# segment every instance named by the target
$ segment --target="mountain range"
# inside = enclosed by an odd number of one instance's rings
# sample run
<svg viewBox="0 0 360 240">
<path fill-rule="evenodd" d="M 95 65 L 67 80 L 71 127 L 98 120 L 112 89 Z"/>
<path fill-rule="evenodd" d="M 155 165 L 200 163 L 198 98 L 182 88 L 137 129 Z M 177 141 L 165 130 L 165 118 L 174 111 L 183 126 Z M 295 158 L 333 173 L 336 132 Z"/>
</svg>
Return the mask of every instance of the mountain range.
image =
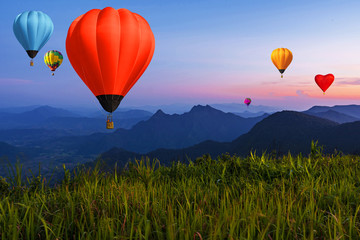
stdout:
<svg viewBox="0 0 360 240">
<path fill-rule="evenodd" d="M 224 142 L 206 141 L 190 147 L 181 149 L 160 149 L 143 154 L 137 154 L 133 152 L 129 152 L 123 149 L 114 148 L 102 154 L 101 157 L 109 166 L 117 162 L 118 166 L 123 166 L 123 164 L 132 159 L 146 156 L 159 159 L 165 165 L 169 164 L 173 161 L 186 161 L 190 159 L 194 160 L 198 157 L 204 154 L 209 154 L 214 158 L 225 153 L 234 154 L 241 156 L 248 156 L 251 151 L 261 154 L 264 152 L 275 154 L 280 156 L 289 152 L 292 154 L 309 154 L 312 141 L 318 141 L 318 144 L 324 146 L 324 153 L 332 154 L 335 150 L 348 154 L 360 154 L 360 121 L 341 124 L 322 118 L 303 113 L 291 111 L 282 111 L 271 115 L 256 124 L 248 133 L 244 134 L 230 142 Z"/>
<path fill-rule="evenodd" d="M 44 148 L 61 148 L 65 151 L 75 151 L 81 154 L 99 154 L 114 147 L 119 147 L 131 151 L 139 153 L 145 153 L 160 148 L 181 148 L 188 147 L 206 140 L 226 141 L 230 141 L 247 132 L 258 122 L 268 116 L 267 114 L 253 118 L 243 118 L 231 113 L 226 113 L 208 106 L 202 106 L 198 105 L 193 107 L 189 112 L 182 114 L 166 114 L 159 109 L 149 120 L 139 122 L 130 129 L 118 129 L 113 133 L 95 133 L 90 135 L 73 137 L 65 137 L 47 141 L 42 144 L 38 143 Z"/>
<path fill-rule="evenodd" d="M 323 118 L 334 121 L 340 123 L 352 122 L 360 120 L 360 109 L 358 105 L 347 105 L 341 106 L 337 105 L 337 106 L 330 107 L 324 106 L 315 106 L 306 111 L 302 112 L 304 113 L 322 118 Z"/>
<path fill-rule="evenodd" d="M 45 141 L 59 137 L 70 136 L 88 135 L 93 133 L 102 132 L 115 132 L 105 128 L 105 122 L 106 116 L 99 114 L 93 114 L 93 117 L 84 116 L 63 109 L 55 108 L 48 106 L 36 106 L 34 107 L 28 107 L 9 109 L 0 109 L 0 140 L 18 146 L 26 145 L 32 142 Z M 114 124 L 118 128 L 128 129 L 140 121 L 146 120 L 152 116 L 151 112 L 140 110 L 129 110 L 125 111 L 120 111 L 114 114 L 113 115 Z"/>
<path fill-rule="evenodd" d="M 40 161 L 43 165 L 42 169 L 50 170 L 50 166 L 58 166 L 64 163 L 70 167 L 80 163 L 92 161 L 99 155 L 109 163 L 119 161 L 123 163 L 132 158 L 146 156 L 159 159 L 165 164 L 175 160 L 185 161 L 189 158 L 194 159 L 204 154 L 209 154 L 214 157 L 226 153 L 247 156 L 250 151 L 273 153 L 279 155 L 290 152 L 294 154 L 300 153 L 309 154 L 311 140 L 318 140 L 320 145 L 324 145 L 325 152 L 332 153 L 336 150 L 351 154 L 360 154 L 359 140 L 360 132 L 360 106 L 354 105 L 328 107 L 316 106 L 304 112 L 286 111 L 276 112 L 270 115 L 260 112 L 261 116 L 244 118 L 236 114 L 223 112 L 208 105 L 204 106 L 198 105 L 192 107 L 191 111 L 180 114 L 168 114 L 159 109 L 153 116 L 150 112 L 139 110 L 128 110 L 118 113 L 117 118 L 123 117 L 123 121 L 133 121 L 133 125 L 128 128 L 118 128 L 112 131 L 104 132 L 103 120 L 100 116 L 86 117 L 69 111 L 44 106 L 8 113 L 0 110 L 0 126 L 4 127 L 6 121 L 22 126 L 18 128 L 0 130 L 0 157 L 4 160 L 6 156 L 12 163 L 19 157 L 26 167 L 32 168 L 37 166 Z M 92 128 L 96 123 L 103 131 L 96 131 L 97 127 Z M 243 114 L 253 114 L 244 112 Z"/>
</svg>

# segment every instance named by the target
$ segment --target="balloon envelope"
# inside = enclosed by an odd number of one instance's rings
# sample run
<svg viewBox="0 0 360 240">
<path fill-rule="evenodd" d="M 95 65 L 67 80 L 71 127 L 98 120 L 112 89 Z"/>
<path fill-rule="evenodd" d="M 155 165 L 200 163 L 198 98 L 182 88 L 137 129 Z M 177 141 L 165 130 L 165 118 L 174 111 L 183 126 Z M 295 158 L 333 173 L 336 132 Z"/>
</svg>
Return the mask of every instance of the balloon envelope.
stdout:
<svg viewBox="0 0 360 240">
<path fill-rule="evenodd" d="M 292 61 L 293 57 L 292 53 L 289 49 L 285 48 L 278 48 L 274 50 L 273 51 L 271 55 L 271 59 L 273 63 L 282 75 Z"/>
<path fill-rule="evenodd" d="M 321 88 L 324 93 L 330 86 L 334 81 L 334 79 L 335 79 L 333 74 L 330 74 L 324 75 L 319 74 L 315 76 L 315 81 L 317 85 Z"/>
<path fill-rule="evenodd" d="M 110 113 L 115 111 L 123 98 L 142 75 L 151 61 L 155 47 L 155 39 L 148 23 L 143 17 L 126 9 L 117 9 L 107 7 L 102 10 L 98 9 L 93 9 L 75 19 L 69 28 L 66 40 L 66 49 L 69 60 L 74 69 L 83 81 L 97 98 L 104 109 Z"/>
<path fill-rule="evenodd" d="M 49 50 L 44 56 L 44 61 L 47 66 L 52 70 L 50 71 L 55 71 L 61 64 L 63 60 L 63 54 L 62 56 L 61 52 L 54 50 Z"/>
<path fill-rule="evenodd" d="M 15 35 L 17 39 L 26 51 L 30 58 L 34 58 L 39 50 L 44 46 L 49 39 L 53 32 L 54 26 L 52 21 L 50 17 L 46 14 L 40 11 L 27 11 L 18 15 L 15 19 L 13 25 L 13 30 Z"/>
</svg>

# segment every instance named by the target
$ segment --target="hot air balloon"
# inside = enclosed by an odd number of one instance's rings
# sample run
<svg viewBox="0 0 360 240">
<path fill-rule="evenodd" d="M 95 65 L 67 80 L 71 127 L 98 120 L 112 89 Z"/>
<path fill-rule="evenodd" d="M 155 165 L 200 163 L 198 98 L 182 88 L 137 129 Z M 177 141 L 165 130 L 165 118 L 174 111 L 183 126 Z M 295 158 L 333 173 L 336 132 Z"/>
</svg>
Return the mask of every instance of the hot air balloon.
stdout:
<svg viewBox="0 0 360 240">
<path fill-rule="evenodd" d="M 278 48 L 274 50 L 273 51 L 271 55 L 271 59 L 273 63 L 274 64 L 281 74 L 281 78 L 283 78 L 283 74 L 286 69 L 290 64 L 293 58 L 292 52 L 286 48 Z"/>
<path fill-rule="evenodd" d="M 46 14 L 40 11 L 27 11 L 18 15 L 15 19 L 13 25 L 13 30 L 15 35 L 17 39 L 26 51 L 28 55 L 31 59 L 30 66 L 33 66 L 33 59 L 37 54 L 40 49 L 44 46 L 49 39 L 53 32 L 54 26 L 52 21 L 50 17 Z"/>
<path fill-rule="evenodd" d="M 248 106 L 249 106 L 251 102 L 251 98 L 245 98 L 244 103 L 245 104 Z"/>
<path fill-rule="evenodd" d="M 44 61 L 47 66 L 51 69 L 52 73 L 52 75 L 54 75 L 54 71 L 60 66 L 63 60 L 63 56 L 62 56 L 61 52 L 55 50 L 51 50 L 47 52 L 46 53 L 44 56 Z"/>
<path fill-rule="evenodd" d="M 322 89 L 323 93 L 324 95 L 325 93 L 325 92 L 330 86 L 334 81 L 334 76 L 333 74 L 321 75 L 319 74 L 315 76 L 315 81 L 318 86 Z"/>
<path fill-rule="evenodd" d="M 110 113 L 107 120 L 107 128 L 113 129 L 112 114 L 117 108 L 121 101 L 145 71 L 151 60 L 155 49 L 155 39 L 150 27 L 146 20 L 141 16 L 126 9 L 116 9 L 109 7 L 102 9 L 93 9 L 75 19 L 69 28 L 66 40 L 66 49 L 69 60 L 74 69 L 82 80 L 97 98 L 104 110 Z"/>
</svg>

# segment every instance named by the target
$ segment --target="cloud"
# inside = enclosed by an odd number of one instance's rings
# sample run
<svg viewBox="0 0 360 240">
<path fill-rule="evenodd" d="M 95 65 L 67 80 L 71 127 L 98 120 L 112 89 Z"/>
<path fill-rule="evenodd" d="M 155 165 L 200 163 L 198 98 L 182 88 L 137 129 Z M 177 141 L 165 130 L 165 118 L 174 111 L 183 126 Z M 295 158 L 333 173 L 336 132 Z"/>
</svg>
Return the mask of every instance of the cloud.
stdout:
<svg viewBox="0 0 360 240">
<path fill-rule="evenodd" d="M 262 82 L 261 85 L 272 85 L 282 83 L 279 81 L 270 81 L 266 82 Z"/>
<path fill-rule="evenodd" d="M 346 85 L 360 85 L 360 78 L 336 78 L 336 81 L 334 83 L 339 86 Z"/>
<path fill-rule="evenodd" d="M 3 87 L 4 85 L 8 86 L 17 85 L 32 84 L 33 82 L 32 80 L 22 79 L 3 78 L 0 78 L 0 83 Z"/>
<path fill-rule="evenodd" d="M 310 97 L 310 95 L 306 93 L 304 92 L 306 91 L 300 90 L 296 90 L 296 94 L 300 97 Z"/>
</svg>

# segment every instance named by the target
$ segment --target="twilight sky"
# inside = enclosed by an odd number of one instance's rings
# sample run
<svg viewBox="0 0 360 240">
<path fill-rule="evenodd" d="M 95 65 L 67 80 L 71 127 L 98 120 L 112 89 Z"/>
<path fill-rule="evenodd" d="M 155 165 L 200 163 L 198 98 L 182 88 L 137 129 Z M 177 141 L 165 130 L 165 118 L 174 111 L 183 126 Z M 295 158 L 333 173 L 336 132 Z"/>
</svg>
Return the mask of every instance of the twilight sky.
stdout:
<svg viewBox="0 0 360 240">
<path fill-rule="evenodd" d="M 66 56 L 65 43 L 67 31 L 72 21 L 80 15 L 94 8 L 102 9 L 108 6 L 115 8 L 126 8 L 143 16 L 149 23 L 155 37 L 155 51 L 152 61 L 143 75 L 122 101 L 120 108 L 145 105 L 186 104 L 242 103 L 245 97 L 251 97 L 254 105 L 278 106 L 289 109 L 300 110 L 316 105 L 325 105 L 360 104 L 360 0 L 304 0 L 300 1 L 238 0 L 181 0 L 176 1 L 156 0 L 65 0 L 58 1 L 38 0 L 17 0 L 15 1 L 1 1 L 0 27 L 1 31 L 0 98 L 0 107 L 36 105 L 48 105 L 60 107 L 96 107 L 100 106 L 95 98 L 73 69 Z M 35 66 L 30 68 L 28 56 L 13 34 L 12 25 L 15 17 L 20 13 L 29 10 L 39 10 L 49 15 L 54 23 L 54 34 L 34 59 Z M 294 58 L 281 80 L 280 74 L 271 61 L 270 56 L 273 49 L 284 47 L 292 51 Z M 43 57 L 47 50 L 59 50 L 64 56 L 64 61 L 52 78 L 50 70 L 43 62 Z M 335 81 L 324 96 L 314 81 L 315 74 L 334 73 Z"/>
</svg>

